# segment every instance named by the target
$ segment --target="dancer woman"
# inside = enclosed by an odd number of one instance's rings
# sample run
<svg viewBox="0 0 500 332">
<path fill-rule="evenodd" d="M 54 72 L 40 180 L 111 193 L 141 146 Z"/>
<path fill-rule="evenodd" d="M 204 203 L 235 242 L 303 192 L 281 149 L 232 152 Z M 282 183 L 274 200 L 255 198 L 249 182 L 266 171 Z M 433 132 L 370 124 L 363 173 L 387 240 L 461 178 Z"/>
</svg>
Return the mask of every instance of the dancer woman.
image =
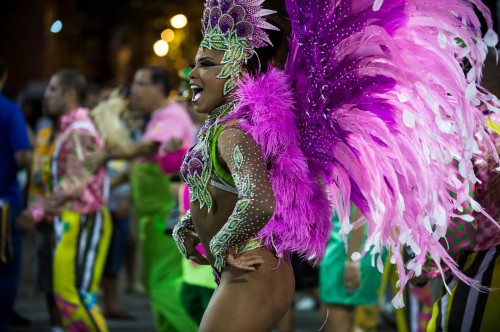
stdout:
<svg viewBox="0 0 500 332">
<path fill-rule="evenodd" d="M 197 112 L 209 115 L 207 122 L 200 132 L 197 143 L 187 155 L 182 171 L 186 181 L 190 187 L 192 197 L 189 214 L 174 231 L 174 235 L 182 252 L 197 263 L 209 263 L 213 266 L 218 287 L 200 325 L 200 330 L 228 331 L 235 330 L 269 331 L 288 309 L 294 294 L 294 276 L 288 260 L 281 262 L 272 249 L 265 246 L 255 235 L 273 216 L 276 204 L 268 169 L 260 147 L 249 134 L 242 130 L 238 123 L 230 124 L 220 121 L 233 111 L 237 103 L 228 92 L 236 82 L 230 78 L 220 78 L 220 72 L 224 65 L 223 61 L 227 56 L 224 51 L 201 47 L 196 55 L 194 67 L 190 75 L 191 87 L 194 91 L 193 103 Z M 260 53 L 261 71 L 266 71 L 268 58 L 275 53 L 276 47 L 267 47 L 266 54 Z M 258 71 L 256 59 L 248 58 L 245 70 L 251 72 Z M 192 249 L 200 241 L 207 250 L 206 258 Z M 292 114 L 287 107 L 282 107 L 293 127 Z M 255 320 L 255 316 L 238 314 L 249 310 L 258 315 L 259 319 Z M 226 320 L 219 319 L 228 315 L 236 319 Z M 225 66 L 236 65 L 231 62 Z M 278 40 L 282 35 L 276 34 Z M 196 235 L 192 232 L 196 227 Z"/>
<path fill-rule="evenodd" d="M 473 135 L 484 133 L 483 119 L 475 106 L 476 99 L 492 103 L 492 98 L 477 89 L 485 43 L 478 37 L 479 24 L 471 3 L 489 15 L 480 1 L 443 0 L 430 4 L 415 0 L 375 1 L 285 1 L 293 31 L 285 73 L 273 67 L 258 53 L 272 43 L 264 30 L 275 29 L 262 18 L 273 12 L 260 7 L 262 1 L 232 0 L 208 0 L 203 17 L 203 37 L 190 77 L 195 111 L 209 115 L 198 137 L 198 143 L 188 151 L 181 170 L 191 192 L 190 211 L 174 230 L 174 237 L 181 253 L 199 263 L 209 263 L 219 284 L 200 325 L 200 331 L 269 331 L 289 307 L 293 293 L 293 275 L 286 259 L 292 251 L 310 259 L 320 259 L 330 231 L 331 204 L 337 209 L 344 235 L 354 226 L 348 222 L 350 200 L 357 206 L 367 218 L 368 236 L 366 246 L 374 256 L 387 247 L 392 251 L 391 261 L 397 265 L 401 280 L 401 291 L 412 276 L 418 274 L 428 254 L 449 264 L 452 271 L 460 275 L 443 246 L 436 240 L 445 234 L 446 224 L 456 207 L 468 199 L 467 180 L 460 180 L 450 163 L 453 158 L 460 160 L 462 173 L 472 174 Z M 402 245 L 409 245 L 417 255 L 407 266 L 400 254 Z M 466 57 L 475 69 L 464 76 L 460 64 Z M 201 241 L 207 256 L 201 256 L 193 247 Z M 394 302 L 397 307 L 402 305 L 400 292 Z M 493 44 L 492 30 L 486 41 Z M 359 259 L 360 253 L 354 253 L 352 259 Z M 450 199 L 449 190 L 458 194 Z M 465 53 L 460 43 L 468 45 Z M 381 258 L 377 267 L 383 268 Z"/>
</svg>

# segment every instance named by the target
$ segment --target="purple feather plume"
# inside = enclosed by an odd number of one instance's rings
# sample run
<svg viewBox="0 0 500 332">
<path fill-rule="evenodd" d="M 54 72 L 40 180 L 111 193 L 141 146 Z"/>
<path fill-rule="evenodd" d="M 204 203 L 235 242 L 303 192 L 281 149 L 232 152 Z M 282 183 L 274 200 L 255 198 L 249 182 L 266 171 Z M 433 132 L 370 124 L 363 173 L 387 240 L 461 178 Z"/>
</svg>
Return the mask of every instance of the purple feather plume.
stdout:
<svg viewBox="0 0 500 332">
<path fill-rule="evenodd" d="M 423 1 L 419 0 L 285 0 L 293 31 L 290 41 L 290 50 L 286 71 L 291 80 L 297 104 L 294 109 L 303 151 L 311 179 L 321 179 L 326 184 L 331 199 L 342 222 L 342 232 L 344 236 L 354 227 L 349 222 L 349 202 L 354 202 L 366 217 L 369 235 L 362 253 L 378 254 L 387 247 L 391 252 L 391 262 L 397 265 L 400 291 L 393 302 L 396 307 L 403 307 L 402 292 L 409 279 L 420 274 L 427 255 L 446 265 L 466 283 L 481 288 L 477 282 L 464 276 L 439 241 L 445 234 L 450 218 L 460 211 L 462 203 L 470 200 L 469 181 L 476 182 L 471 159 L 479 150 L 475 138 L 483 138 L 491 152 L 494 147 L 484 131 L 484 117 L 477 107 L 482 102 L 496 110 L 495 99 L 479 86 L 482 66 L 489 46 L 496 44 L 496 37 L 491 28 L 490 12 L 480 1 L 452 0 Z M 490 29 L 483 41 L 479 20 L 474 11 L 473 4 L 483 13 Z M 404 262 L 401 253 L 403 245 L 410 246 L 417 256 L 409 262 Z M 316 220 L 322 227 L 330 222 L 330 215 Z M 466 59 L 472 66 L 465 74 L 463 64 Z M 459 161 L 459 177 L 452 160 Z M 379 269 L 384 263 L 378 262 Z"/>
<path fill-rule="evenodd" d="M 317 220 L 330 219 L 332 214 L 331 206 L 325 195 L 321 185 L 309 176 L 308 164 L 305 156 L 301 149 L 299 133 L 295 123 L 293 94 L 289 81 L 283 72 L 272 67 L 267 73 L 255 79 L 247 76 L 240 82 L 238 88 L 235 92 L 236 100 L 240 101 L 237 107 L 224 121 L 228 123 L 237 120 L 240 128 L 250 134 L 257 143 L 261 146 L 264 159 L 270 167 L 269 173 L 276 201 L 275 214 L 259 235 L 266 246 L 275 249 L 279 257 L 288 257 L 291 252 L 295 252 L 305 258 L 318 260 L 323 255 L 331 227 L 330 223 L 318 223 Z"/>
</svg>

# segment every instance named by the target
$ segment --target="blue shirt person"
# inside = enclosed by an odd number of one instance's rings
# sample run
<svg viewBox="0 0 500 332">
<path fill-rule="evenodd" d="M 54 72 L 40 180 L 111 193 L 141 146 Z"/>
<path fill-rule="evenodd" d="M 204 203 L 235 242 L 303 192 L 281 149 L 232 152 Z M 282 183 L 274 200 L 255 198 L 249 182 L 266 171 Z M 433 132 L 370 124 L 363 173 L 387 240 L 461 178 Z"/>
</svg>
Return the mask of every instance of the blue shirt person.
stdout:
<svg viewBox="0 0 500 332">
<path fill-rule="evenodd" d="M 18 168 L 28 165 L 18 165 L 18 159 L 25 159 L 18 154 L 31 149 L 31 145 L 29 141 L 26 125 L 22 112 L 16 104 L 8 99 L 0 91 L 0 142 L 2 142 L 0 145 L 0 199 L 7 202 L 12 207 L 23 208 L 23 199 L 16 176 Z"/>
<path fill-rule="evenodd" d="M 13 224 L 23 207 L 23 199 L 16 175 L 18 169 L 28 167 L 31 162 L 31 146 L 28 136 L 26 124 L 22 113 L 19 107 L 0 92 L 0 207 L 0 287 L 0 332 L 8 331 L 10 318 L 17 293 L 19 283 L 21 248 L 21 232 Z M 5 63 L 0 58 L 0 91 L 7 78 L 7 73 Z"/>
</svg>

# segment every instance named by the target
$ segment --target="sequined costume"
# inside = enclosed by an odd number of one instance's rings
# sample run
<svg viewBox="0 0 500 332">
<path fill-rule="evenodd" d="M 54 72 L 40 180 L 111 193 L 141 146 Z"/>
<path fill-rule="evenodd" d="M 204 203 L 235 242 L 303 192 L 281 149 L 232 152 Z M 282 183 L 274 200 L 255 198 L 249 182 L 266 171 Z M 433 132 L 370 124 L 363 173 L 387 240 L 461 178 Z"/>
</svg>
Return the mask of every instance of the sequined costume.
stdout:
<svg viewBox="0 0 500 332">
<path fill-rule="evenodd" d="M 223 117 L 221 108 L 217 109 L 204 130 L 205 145 L 191 150 L 185 160 L 184 173 L 193 195 L 192 199 L 210 211 L 214 204 L 209 191 L 214 166 L 211 162 L 209 143 L 223 123 L 232 128 L 224 129 L 242 137 L 228 138 L 226 146 L 217 146 L 219 157 L 223 155 L 238 190 L 238 200 L 228 221 L 210 242 L 209 252 L 215 257 L 215 269 L 221 271 L 228 249 L 243 241 L 257 237 L 280 258 L 293 251 L 306 258 L 321 259 L 331 226 L 332 204 L 340 215 L 342 235 L 346 235 L 353 227 L 349 221 L 349 202 L 353 202 L 366 217 L 368 233 L 366 244 L 361 253 L 354 253 L 354 260 L 368 253 L 376 258 L 378 269 L 384 267 L 379 255 L 386 247 L 391 251 L 390 262 L 397 265 L 400 289 L 393 302 L 396 307 L 403 307 L 402 292 L 409 279 L 420 273 L 428 255 L 443 262 L 466 283 L 478 286 L 477 282 L 463 275 L 438 239 L 445 236 L 449 221 L 464 202 L 472 202 L 468 184 L 476 182 L 471 159 L 478 149 L 475 137 L 482 137 L 487 150 L 495 149 L 485 133 L 484 118 L 477 106 L 482 102 L 493 110 L 499 106 L 498 100 L 480 86 L 481 68 L 488 47 L 498 42 L 487 7 L 480 1 L 440 0 L 430 3 L 417 0 L 371 1 L 342 0 L 333 2 L 325 0 L 285 1 L 292 28 L 285 72 L 274 69 L 252 75 L 242 75 L 242 70 L 257 49 L 269 43 L 264 29 L 273 29 L 262 18 L 271 12 L 260 7 L 263 1 L 208 0 L 202 22 L 204 38 L 199 47 L 224 51 L 219 78 L 227 78 L 223 94 L 233 91 L 234 109 Z M 258 190 L 258 181 L 270 181 L 275 200 L 273 215 L 267 220 L 259 219 L 256 209 L 267 195 Z M 186 229 L 194 227 L 188 214 L 174 234 L 181 253 Z M 474 6 L 485 16 L 489 29 L 483 40 Z M 254 164 L 261 171 L 256 173 L 245 165 L 254 163 L 253 153 L 260 149 L 265 166 Z M 400 250 L 405 245 L 411 247 L 416 256 L 411 262 L 405 262 Z M 467 60 L 473 68 L 465 74 L 461 66 Z M 459 160 L 459 177 L 452 163 L 453 159 Z"/>
<path fill-rule="evenodd" d="M 87 155 L 96 149 L 103 147 L 103 142 L 94 126 L 87 109 L 80 108 L 62 116 L 58 124 L 59 131 L 50 163 L 50 169 L 46 169 L 45 175 L 47 192 L 39 201 L 29 207 L 36 222 L 48 217 L 53 217 L 56 239 L 53 267 L 53 292 L 63 320 L 64 327 L 70 331 L 107 331 L 106 323 L 96 302 L 96 293 L 99 288 L 112 230 L 112 224 L 105 205 L 107 186 L 104 167 L 92 173 L 82 166 L 82 162 Z"/>
<path fill-rule="evenodd" d="M 320 258 L 331 226 L 314 223 L 315 218 L 329 218 L 331 212 L 321 184 L 308 175 L 307 162 L 301 149 L 299 135 L 293 113 L 293 101 L 290 83 L 284 73 L 273 68 L 258 77 L 247 77 L 241 85 L 241 73 L 244 66 L 256 53 L 254 49 L 272 44 L 264 29 L 277 29 L 263 18 L 274 12 L 260 7 L 262 2 L 225 0 L 206 2 L 202 23 L 204 39 L 199 47 L 224 51 L 224 56 L 221 62 L 222 68 L 217 78 L 227 78 L 223 91 L 224 95 L 234 90 L 235 102 L 223 105 L 211 113 L 199 136 L 197 145 L 187 153 L 182 170 L 190 190 L 192 203 L 198 201 L 201 209 L 205 207 L 211 212 L 214 203 L 209 190 L 211 186 L 237 195 L 238 199 L 227 222 L 210 241 L 210 248 L 204 248 L 215 257 L 214 267 L 217 276 L 221 273 L 227 251 L 232 247 L 240 253 L 264 245 L 281 258 L 289 256 L 292 251 L 296 251 L 304 256 Z M 186 255 L 184 244 L 186 231 L 194 228 L 189 211 L 174 231 L 174 238 L 182 254 Z M 220 165 L 219 158 L 225 161 L 228 172 Z"/>
<path fill-rule="evenodd" d="M 293 114 L 290 110 L 291 100 L 291 93 L 283 72 L 276 69 L 271 69 L 257 81 L 247 78 L 246 93 L 241 89 L 239 103 L 229 103 L 212 112 L 200 132 L 197 143 L 186 155 L 181 171 L 190 189 L 192 202 L 199 200 L 201 206 L 213 207 L 213 202 L 208 189 L 208 185 L 239 195 L 229 220 L 211 241 L 209 250 L 217 260 L 213 267 L 220 273 L 224 264 L 224 256 L 229 248 L 234 247 L 241 253 L 264 245 L 278 256 L 288 258 L 293 246 L 284 251 L 282 247 L 274 247 L 273 242 L 280 244 L 284 239 L 292 242 L 300 235 L 304 242 L 295 241 L 298 249 L 319 235 L 315 232 L 300 234 L 301 228 L 292 228 L 282 221 L 292 214 L 313 217 L 329 211 L 325 196 L 318 195 L 316 200 L 313 195 L 322 191 L 314 191 L 317 185 L 307 177 L 307 164 L 299 147 L 298 132 L 295 126 Z M 182 254 L 186 255 L 183 243 L 185 229 L 195 229 L 189 212 L 182 220 L 174 232 L 174 237 Z M 265 232 L 270 223 L 282 225 L 281 235 L 262 236 L 260 232 Z M 217 156 L 217 150 L 226 162 L 230 172 L 223 171 Z M 258 91 L 267 91 L 266 96 L 259 101 L 251 98 Z M 267 130 L 256 137 L 250 128 L 262 128 L 267 126 Z M 276 205 L 275 212 L 271 219 L 260 217 Z M 289 187 L 287 191 L 278 190 L 283 183 Z M 273 104 L 273 112 L 269 113 L 267 102 Z M 228 142 L 221 146 L 220 141 Z"/>
</svg>

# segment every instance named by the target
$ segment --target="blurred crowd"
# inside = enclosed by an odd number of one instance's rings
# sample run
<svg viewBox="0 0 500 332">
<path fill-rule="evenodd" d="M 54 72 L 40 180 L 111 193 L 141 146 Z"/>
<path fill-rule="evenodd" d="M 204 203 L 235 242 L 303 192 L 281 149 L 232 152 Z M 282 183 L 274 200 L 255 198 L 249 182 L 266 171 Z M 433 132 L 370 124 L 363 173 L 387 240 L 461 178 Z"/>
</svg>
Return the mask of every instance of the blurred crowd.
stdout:
<svg viewBox="0 0 500 332">
<path fill-rule="evenodd" d="M 147 292 L 157 331 L 195 331 L 216 287 L 210 266 L 200 266 L 182 257 L 175 247 L 172 237 L 173 227 L 189 208 L 189 193 L 179 174 L 182 156 L 193 143 L 204 117 L 194 113 L 191 108 L 188 69 L 179 71 L 180 87 L 172 86 L 172 74 L 161 67 L 145 66 L 137 71 L 130 86 L 99 85 L 91 83 L 78 71 L 71 69 L 55 72 L 49 82 L 30 83 L 13 102 L 0 93 L 0 132 L 2 143 L 0 147 L 0 195 L 2 209 L 0 285 L 1 291 L 0 331 L 9 331 L 9 325 L 30 325 L 23 312 L 13 311 L 19 287 L 21 269 L 35 269 L 36 293 L 44 293 L 51 331 L 83 331 L 86 325 L 97 331 L 107 331 L 106 320 L 135 320 L 134 313 L 121 309 L 119 298 L 122 292 Z M 289 312 L 275 329 L 281 331 L 294 331 L 294 311 L 320 310 L 325 331 L 375 331 L 381 322 L 397 331 L 426 331 L 434 301 L 442 294 L 440 280 L 419 287 L 413 286 L 406 291 L 406 308 L 395 310 L 390 302 L 397 291 L 397 275 L 390 264 L 373 264 L 369 255 L 358 261 L 351 256 L 362 248 L 367 231 L 362 227 L 354 231 L 347 240 L 349 245 L 346 253 L 337 216 L 332 216 L 333 227 L 325 256 L 318 267 L 293 256 L 297 294 Z M 36 240 L 32 266 L 21 266 L 23 232 L 34 232 Z M 8 77 L 7 64 L 0 59 L 0 92 Z M 119 287 L 120 272 L 124 274 L 124 287 Z M 362 216 L 355 210 L 350 217 L 355 220 Z M 381 254 L 377 259 L 384 263 L 387 255 Z M 140 285 L 135 279 L 140 273 Z"/>
</svg>

